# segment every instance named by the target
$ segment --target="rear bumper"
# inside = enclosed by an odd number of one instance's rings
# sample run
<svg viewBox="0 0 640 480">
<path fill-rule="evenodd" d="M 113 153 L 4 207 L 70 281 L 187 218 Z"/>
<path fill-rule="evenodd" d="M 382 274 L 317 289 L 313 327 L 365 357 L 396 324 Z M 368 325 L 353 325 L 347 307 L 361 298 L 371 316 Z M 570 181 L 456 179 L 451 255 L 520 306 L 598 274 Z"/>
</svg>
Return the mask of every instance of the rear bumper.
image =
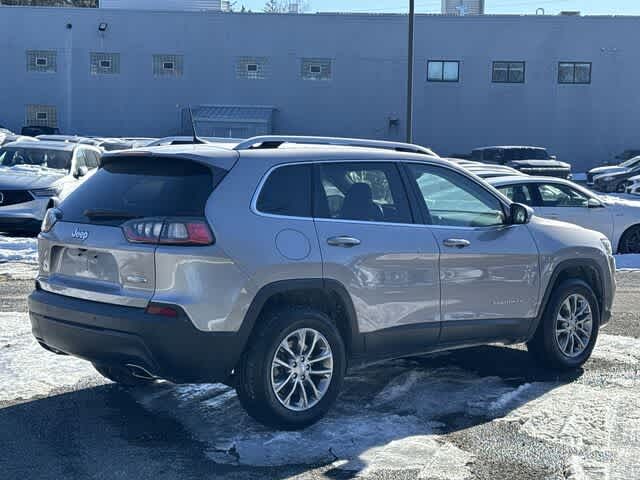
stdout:
<svg viewBox="0 0 640 480">
<path fill-rule="evenodd" d="M 172 318 L 148 314 L 141 308 L 119 306 L 72 298 L 36 289 L 29 297 L 28 303 L 33 334 L 43 347 L 54 351 L 71 355 L 96 363 L 115 366 L 135 365 L 143 368 L 155 376 L 177 383 L 216 382 L 227 382 L 244 348 L 245 340 L 240 333 L 204 332 L 196 329 L 184 313 Z"/>
</svg>

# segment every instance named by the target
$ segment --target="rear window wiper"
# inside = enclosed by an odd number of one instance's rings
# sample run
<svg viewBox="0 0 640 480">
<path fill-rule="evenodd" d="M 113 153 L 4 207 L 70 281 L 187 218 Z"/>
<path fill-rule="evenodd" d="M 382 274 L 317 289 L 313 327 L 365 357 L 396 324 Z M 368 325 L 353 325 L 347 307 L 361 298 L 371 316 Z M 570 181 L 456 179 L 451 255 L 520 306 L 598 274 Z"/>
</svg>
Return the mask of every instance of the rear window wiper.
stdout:
<svg viewBox="0 0 640 480">
<path fill-rule="evenodd" d="M 91 219 L 129 219 L 140 218 L 140 215 L 135 214 L 121 211 L 101 209 L 86 209 L 83 214 L 87 217 Z"/>
</svg>

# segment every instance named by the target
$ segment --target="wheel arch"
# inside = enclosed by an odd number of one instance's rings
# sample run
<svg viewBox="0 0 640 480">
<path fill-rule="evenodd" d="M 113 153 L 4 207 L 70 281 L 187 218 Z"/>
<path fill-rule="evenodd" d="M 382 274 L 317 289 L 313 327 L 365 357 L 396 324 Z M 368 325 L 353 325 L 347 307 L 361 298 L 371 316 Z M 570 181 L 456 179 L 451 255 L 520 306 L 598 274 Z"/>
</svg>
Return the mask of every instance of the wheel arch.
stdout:
<svg viewBox="0 0 640 480">
<path fill-rule="evenodd" d="M 544 313 L 549 300 L 554 289 L 563 282 L 570 279 L 579 279 L 588 284 L 595 294 L 600 313 L 602 314 L 604 304 L 604 277 L 600 267 L 595 260 L 585 258 L 583 259 L 573 259 L 560 262 L 554 269 L 552 273 L 539 306 L 537 314 L 528 333 L 528 339 L 531 339 L 537 330 Z"/>
<path fill-rule="evenodd" d="M 245 340 L 242 350 L 246 349 L 251 337 L 263 314 L 286 305 L 308 306 L 317 308 L 327 314 L 335 323 L 344 341 L 348 357 L 361 353 L 364 349 L 364 340 L 358 329 L 356 313 L 352 300 L 345 287 L 339 282 L 334 280 L 317 278 L 309 279 L 296 279 L 277 281 L 268 284 L 262 287 L 255 296 L 245 315 L 241 330 Z"/>
<path fill-rule="evenodd" d="M 620 253 L 620 248 L 623 240 L 626 234 L 630 232 L 632 229 L 640 227 L 640 223 L 636 223 L 628 226 L 625 229 L 622 233 L 618 238 L 617 241 L 617 245 L 615 245 L 615 253 Z"/>
</svg>

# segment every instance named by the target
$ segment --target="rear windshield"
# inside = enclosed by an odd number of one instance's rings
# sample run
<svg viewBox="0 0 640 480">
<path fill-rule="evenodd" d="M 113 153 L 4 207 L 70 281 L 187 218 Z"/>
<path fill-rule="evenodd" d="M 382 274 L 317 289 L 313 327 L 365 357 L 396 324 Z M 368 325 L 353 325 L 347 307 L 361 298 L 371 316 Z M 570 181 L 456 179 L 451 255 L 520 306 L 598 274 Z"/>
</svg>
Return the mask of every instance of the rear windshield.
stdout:
<svg viewBox="0 0 640 480">
<path fill-rule="evenodd" d="M 120 224 L 131 218 L 142 217 L 187 216 L 203 216 L 207 199 L 226 173 L 224 169 L 207 166 L 191 161 L 177 158 L 139 157 L 120 157 L 111 159 L 60 204 L 64 221 L 83 223 Z"/>
<path fill-rule="evenodd" d="M 0 149 L 0 165 L 5 167 L 22 166 L 29 166 L 55 169 L 68 170 L 70 167 L 72 151 L 35 148 L 5 147 Z"/>
</svg>

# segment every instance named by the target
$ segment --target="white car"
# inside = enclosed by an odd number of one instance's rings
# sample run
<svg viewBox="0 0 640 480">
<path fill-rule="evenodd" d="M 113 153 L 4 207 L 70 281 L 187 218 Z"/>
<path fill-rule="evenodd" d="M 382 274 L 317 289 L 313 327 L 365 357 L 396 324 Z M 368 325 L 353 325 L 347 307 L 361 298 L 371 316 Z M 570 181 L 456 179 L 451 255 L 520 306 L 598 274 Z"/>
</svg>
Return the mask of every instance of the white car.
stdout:
<svg viewBox="0 0 640 480">
<path fill-rule="evenodd" d="M 101 152 L 98 148 L 88 145 L 64 142 L 30 141 L 8 143 L 0 148 L 0 232 L 10 232 L 33 233 L 38 232 L 47 209 L 55 205 L 73 191 L 77 186 L 94 172 L 99 163 Z"/>
<path fill-rule="evenodd" d="M 609 238 L 614 250 L 619 253 L 640 253 L 640 201 L 631 200 L 605 195 L 599 195 L 568 180 L 547 177 L 525 176 L 510 176 L 486 179 L 487 181 L 512 201 L 533 207 L 536 214 L 542 217 L 573 223 L 603 233 Z"/>
</svg>

